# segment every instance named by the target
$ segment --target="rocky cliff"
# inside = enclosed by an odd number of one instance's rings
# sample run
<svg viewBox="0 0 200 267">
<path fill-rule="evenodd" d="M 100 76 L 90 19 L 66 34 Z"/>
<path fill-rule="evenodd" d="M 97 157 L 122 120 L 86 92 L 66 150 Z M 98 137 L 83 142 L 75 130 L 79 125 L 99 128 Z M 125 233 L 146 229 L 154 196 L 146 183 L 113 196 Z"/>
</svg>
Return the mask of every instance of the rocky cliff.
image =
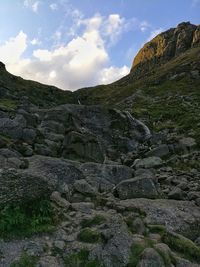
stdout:
<svg viewBox="0 0 200 267">
<path fill-rule="evenodd" d="M 0 267 L 153 267 L 200 267 L 200 112 L 200 72 L 199 27 L 183 22 L 175 29 L 171 29 L 152 40 L 153 50 L 143 49 L 142 56 L 138 57 L 130 75 L 112 85 L 80 90 L 76 93 L 64 92 L 55 87 L 47 86 L 31 81 L 26 81 L 7 72 L 3 63 L 0 64 Z M 135 81 L 136 69 L 145 71 L 154 63 L 156 69 Z M 84 104 L 79 106 L 78 99 Z"/>
<path fill-rule="evenodd" d="M 190 49 L 196 47 L 200 45 L 200 25 L 196 26 L 188 22 L 181 23 L 175 28 L 170 29 L 158 35 L 153 39 L 144 45 L 144 46 L 138 53 L 134 59 L 132 65 L 131 72 L 140 72 L 144 73 L 155 67 L 163 64 L 180 55 Z"/>
</svg>

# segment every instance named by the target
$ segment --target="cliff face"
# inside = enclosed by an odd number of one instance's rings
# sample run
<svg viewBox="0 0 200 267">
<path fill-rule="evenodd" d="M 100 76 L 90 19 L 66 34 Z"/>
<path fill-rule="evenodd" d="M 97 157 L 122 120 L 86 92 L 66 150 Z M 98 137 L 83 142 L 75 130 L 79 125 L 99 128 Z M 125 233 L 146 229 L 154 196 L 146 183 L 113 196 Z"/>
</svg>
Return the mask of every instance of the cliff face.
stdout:
<svg viewBox="0 0 200 267">
<path fill-rule="evenodd" d="M 185 52 L 189 49 L 200 45 L 200 25 L 196 26 L 188 22 L 181 23 L 175 28 L 170 29 L 158 35 L 153 39 L 149 42 L 144 45 L 144 46 L 138 53 L 133 61 L 132 67 L 131 69 L 131 73 L 137 72 L 144 73 L 156 66 L 161 65 L 167 62 L 177 56 Z"/>
</svg>

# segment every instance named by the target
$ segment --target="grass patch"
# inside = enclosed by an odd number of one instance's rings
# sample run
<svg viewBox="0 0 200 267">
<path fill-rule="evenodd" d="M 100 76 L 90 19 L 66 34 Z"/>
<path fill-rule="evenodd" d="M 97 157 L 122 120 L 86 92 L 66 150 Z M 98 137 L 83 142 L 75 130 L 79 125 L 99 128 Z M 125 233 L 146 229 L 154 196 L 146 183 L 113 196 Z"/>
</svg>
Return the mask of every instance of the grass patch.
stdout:
<svg viewBox="0 0 200 267">
<path fill-rule="evenodd" d="M 79 234 L 78 235 L 78 239 L 83 242 L 90 243 L 96 243 L 100 240 L 101 236 L 100 236 L 99 232 L 95 231 L 97 230 L 88 229 L 90 228 L 86 228 L 82 230 L 81 230 Z"/>
<path fill-rule="evenodd" d="M 11 110 L 15 110 L 17 108 L 17 104 L 16 101 L 9 99 L 1 99 L 0 102 L 0 109 L 5 109 L 7 111 Z"/>
<path fill-rule="evenodd" d="M 85 249 L 82 249 L 82 250 L 76 253 L 74 253 L 64 258 L 64 262 L 66 267 L 102 267 L 104 266 L 100 264 L 98 260 L 90 260 L 88 259 L 89 255 L 89 251 Z"/>
<path fill-rule="evenodd" d="M 167 244 L 171 249 L 176 251 L 181 254 L 184 258 L 200 263 L 200 247 L 196 246 L 191 240 L 181 235 L 171 232 L 167 231 L 165 227 L 162 225 L 149 225 L 148 227 L 150 231 L 151 232 L 160 234 L 163 242 Z"/>
<path fill-rule="evenodd" d="M 2 133 L 0 135 L 0 142 L 1 144 L 5 144 L 6 145 L 4 146 L 9 145 L 12 143 L 12 139 L 7 135 Z"/>
<path fill-rule="evenodd" d="M 23 253 L 19 260 L 16 261 L 11 264 L 10 267 L 36 267 L 36 265 L 38 261 L 38 257 L 27 255 L 29 254 Z"/>
<path fill-rule="evenodd" d="M 200 263 L 200 247 L 196 246 L 192 241 L 180 235 L 174 233 L 166 232 L 163 236 L 162 238 L 164 243 L 168 244 L 171 249 L 173 249 L 182 254 L 182 256 L 192 261 L 194 261 Z"/>
<path fill-rule="evenodd" d="M 131 248 L 131 252 L 129 262 L 126 267 L 136 267 L 141 258 L 141 256 L 144 250 L 149 247 L 153 247 L 153 246 L 155 242 L 147 238 L 145 238 L 143 242 L 139 243 L 133 244 Z"/>
<path fill-rule="evenodd" d="M 97 225 L 99 225 L 105 222 L 106 221 L 105 217 L 104 217 L 101 215 L 96 215 L 95 217 L 87 219 L 83 219 L 81 223 L 81 225 L 83 228 L 87 227 L 91 227 Z"/>
<path fill-rule="evenodd" d="M 53 230 L 55 222 L 55 215 L 52 207 L 49 201 L 45 200 L 41 200 L 33 203 L 28 203 L 25 205 L 12 205 L 6 206 L 0 210 L 0 237 L 9 239 L 14 237 L 18 237 L 29 236 L 36 233 L 44 232 Z"/>
</svg>

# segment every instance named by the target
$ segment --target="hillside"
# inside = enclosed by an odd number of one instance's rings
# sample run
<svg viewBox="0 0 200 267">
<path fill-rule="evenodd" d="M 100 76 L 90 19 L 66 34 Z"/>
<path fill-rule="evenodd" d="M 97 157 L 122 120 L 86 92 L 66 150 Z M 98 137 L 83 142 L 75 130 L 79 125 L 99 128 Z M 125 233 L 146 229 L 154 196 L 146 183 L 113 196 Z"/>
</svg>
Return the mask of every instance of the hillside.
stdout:
<svg viewBox="0 0 200 267">
<path fill-rule="evenodd" d="M 188 23 L 180 23 L 178 27 L 161 34 L 145 45 L 136 57 L 129 75 L 112 84 L 81 89 L 73 93 L 62 91 L 57 88 L 32 81 L 28 81 L 7 72 L 4 63 L 0 64 L 0 267 L 200 267 L 200 64 L 199 27 Z M 175 51 L 167 59 L 164 50 L 173 39 Z M 148 49 L 153 46 L 154 50 L 149 53 Z"/>
</svg>

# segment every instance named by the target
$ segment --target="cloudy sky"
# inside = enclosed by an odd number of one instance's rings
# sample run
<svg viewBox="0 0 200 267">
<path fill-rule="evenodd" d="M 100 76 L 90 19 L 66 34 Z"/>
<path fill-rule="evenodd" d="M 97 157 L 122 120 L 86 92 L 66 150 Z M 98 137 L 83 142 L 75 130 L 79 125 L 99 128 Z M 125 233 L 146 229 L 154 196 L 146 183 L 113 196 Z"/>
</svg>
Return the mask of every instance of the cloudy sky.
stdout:
<svg viewBox="0 0 200 267">
<path fill-rule="evenodd" d="M 0 36 L 0 61 L 4 62 L 8 70 L 12 73 L 27 79 L 31 79 L 56 86 L 66 90 L 74 90 L 83 87 L 109 83 L 120 78 L 128 73 L 133 57 L 146 41 L 150 39 L 160 32 L 176 25 L 183 21 L 190 21 L 195 24 L 200 24 L 200 0 L 170 0 L 166 1 L 162 0 L 0 0 L 0 23 L 1 27 Z"/>
</svg>

